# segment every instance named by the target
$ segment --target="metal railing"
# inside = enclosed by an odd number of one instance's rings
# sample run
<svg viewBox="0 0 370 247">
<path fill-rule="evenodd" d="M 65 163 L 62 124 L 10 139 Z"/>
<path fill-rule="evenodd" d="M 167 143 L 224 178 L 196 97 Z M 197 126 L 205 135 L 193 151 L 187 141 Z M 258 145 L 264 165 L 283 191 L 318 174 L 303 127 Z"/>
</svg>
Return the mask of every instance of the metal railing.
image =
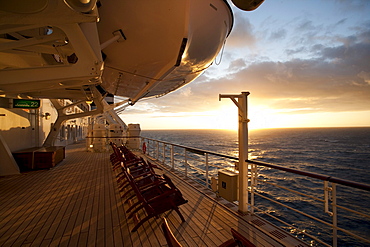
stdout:
<svg viewBox="0 0 370 247">
<path fill-rule="evenodd" d="M 249 192 L 248 205 L 251 213 L 265 218 L 294 235 L 304 240 L 313 246 L 370 246 L 370 194 L 370 186 L 354 182 L 323 175 L 280 166 L 254 160 L 248 160 L 248 188 L 244 188 Z M 183 172 L 187 176 L 197 181 L 208 188 L 211 188 L 211 178 L 216 178 L 220 169 L 235 170 L 239 158 L 231 156 L 152 139 L 142 137 L 142 147 L 146 147 L 145 153 L 171 169 Z"/>
</svg>

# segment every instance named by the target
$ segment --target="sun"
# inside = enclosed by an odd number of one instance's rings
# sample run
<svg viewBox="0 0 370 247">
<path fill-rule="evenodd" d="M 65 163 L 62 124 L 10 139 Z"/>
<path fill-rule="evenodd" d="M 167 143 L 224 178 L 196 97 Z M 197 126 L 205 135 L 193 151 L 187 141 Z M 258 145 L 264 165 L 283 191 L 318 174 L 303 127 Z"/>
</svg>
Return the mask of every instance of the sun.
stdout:
<svg viewBox="0 0 370 247">
<path fill-rule="evenodd" d="M 279 118 L 275 110 L 269 108 L 264 106 L 257 106 L 249 105 L 248 110 L 248 118 L 250 121 L 248 124 L 248 129 L 251 130 L 256 129 L 273 128 L 278 127 L 278 121 L 275 121 Z M 238 116 L 238 108 L 234 103 L 230 102 L 230 104 L 225 105 L 221 107 L 213 113 L 217 116 L 215 122 L 213 123 L 217 129 L 223 129 L 238 130 L 239 121 Z M 212 121 L 211 119 L 208 121 Z"/>
</svg>

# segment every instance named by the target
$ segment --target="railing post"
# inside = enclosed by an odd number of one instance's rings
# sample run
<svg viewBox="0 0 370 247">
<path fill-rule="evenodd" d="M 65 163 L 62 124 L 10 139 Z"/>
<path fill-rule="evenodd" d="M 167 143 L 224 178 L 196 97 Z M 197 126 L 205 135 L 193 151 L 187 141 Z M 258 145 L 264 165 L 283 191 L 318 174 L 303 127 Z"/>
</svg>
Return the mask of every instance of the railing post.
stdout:
<svg viewBox="0 0 370 247">
<path fill-rule="evenodd" d="M 205 177 L 206 175 L 206 187 L 209 188 L 209 164 L 208 157 L 208 153 L 205 153 L 205 161 L 206 173 Z"/>
<path fill-rule="evenodd" d="M 160 142 L 156 141 L 156 159 L 159 160 L 159 143 Z"/>
<path fill-rule="evenodd" d="M 171 165 L 173 171 L 174 169 L 174 147 L 175 146 L 171 145 L 171 151 L 170 149 L 171 153 Z"/>
<path fill-rule="evenodd" d="M 187 161 L 187 152 L 185 147 L 184 151 L 184 155 L 185 169 L 185 177 L 187 177 L 188 164 Z"/>
<path fill-rule="evenodd" d="M 250 205 L 251 205 L 250 209 L 252 216 L 254 213 L 254 207 L 255 203 L 254 196 L 255 195 L 254 191 L 257 185 L 257 165 L 255 164 L 251 164 L 251 197 Z"/>
<path fill-rule="evenodd" d="M 165 153 L 166 145 L 167 144 L 163 143 L 163 164 L 165 164 Z"/>
<path fill-rule="evenodd" d="M 324 184 L 324 209 L 325 213 L 330 214 L 328 215 L 333 216 L 333 214 L 334 213 L 330 212 L 329 207 L 329 203 L 330 197 L 329 199 L 329 194 L 332 190 L 333 189 L 329 187 L 329 181 L 326 181 L 325 179 Z"/>
<path fill-rule="evenodd" d="M 333 247 L 337 247 L 337 206 L 336 189 L 336 184 L 334 183 L 332 183 L 332 209 L 333 231 Z"/>
</svg>

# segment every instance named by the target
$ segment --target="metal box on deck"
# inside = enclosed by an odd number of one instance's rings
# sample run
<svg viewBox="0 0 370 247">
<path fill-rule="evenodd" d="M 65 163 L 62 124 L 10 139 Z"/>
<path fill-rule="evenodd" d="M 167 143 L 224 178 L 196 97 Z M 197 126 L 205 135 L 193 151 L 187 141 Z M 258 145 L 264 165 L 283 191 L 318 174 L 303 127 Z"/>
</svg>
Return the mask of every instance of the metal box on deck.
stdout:
<svg viewBox="0 0 370 247">
<path fill-rule="evenodd" d="M 220 196 L 229 201 L 237 201 L 238 199 L 238 173 L 228 170 L 220 170 L 218 173 L 218 188 L 219 196 Z"/>
</svg>

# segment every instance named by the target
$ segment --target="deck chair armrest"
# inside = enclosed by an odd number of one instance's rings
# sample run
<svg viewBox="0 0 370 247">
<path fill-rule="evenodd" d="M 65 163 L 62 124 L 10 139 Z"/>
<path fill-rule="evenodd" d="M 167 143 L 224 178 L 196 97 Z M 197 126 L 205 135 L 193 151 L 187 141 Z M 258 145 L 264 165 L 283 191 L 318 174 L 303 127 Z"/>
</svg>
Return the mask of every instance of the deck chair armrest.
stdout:
<svg viewBox="0 0 370 247">
<path fill-rule="evenodd" d="M 234 239 L 230 239 L 220 245 L 217 247 L 237 247 L 238 245 L 235 241 Z"/>
<path fill-rule="evenodd" d="M 163 218 L 162 229 L 168 245 L 170 247 L 181 247 L 181 245 L 176 238 L 170 228 L 166 219 L 167 218 Z"/>
</svg>

